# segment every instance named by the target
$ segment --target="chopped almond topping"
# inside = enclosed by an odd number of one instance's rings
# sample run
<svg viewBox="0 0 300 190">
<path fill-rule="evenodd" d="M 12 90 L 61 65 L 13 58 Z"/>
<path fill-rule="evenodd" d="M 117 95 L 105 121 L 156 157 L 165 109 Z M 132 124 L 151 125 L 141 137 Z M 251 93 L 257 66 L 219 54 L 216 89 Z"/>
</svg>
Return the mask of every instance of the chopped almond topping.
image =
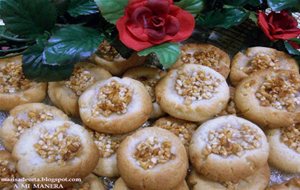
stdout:
<svg viewBox="0 0 300 190">
<path fill-rule="evenodd" d="M 17 128 L 17 132 L 16 134 L 18 138 L 25 130 L 34 126 L 35 124 L 40 123 L 47 120 L 51 120 L 54 118 L 53 114 L 48 112 L 43 111 L 39 110 L 41 111 L 34 110 L 36 111 L 31 111 L 27 112 L 27 118 L 17 117 L 14 118 L 13 123 L 16 127 Z"/>
<path fill-rule="evenodd" d="M 50 163 L 54 162 L 58 162 L 60 164 L 64 165 L 66 161 L 70 160 L 75 157 L 78 153 L 82 145 L 81 144 L 79 136 L 71 135 L 67 134 L 66 129 L 70 128 L 70 124 L 65 123 L 65 124 L 56 129 L 54 133 L 50 133 L 49 131 L 43 131 L 38 142 L 34 145 L 34 147 L 37 153 L 44 159 L 48 162 Z"/>
<path fill-rule="evenodd" d="M 281 129 L 281 141 L 285 144 L 290 148 L 294 150 L 298 153 L 300 154 L 300 125 L 295 125 L 297 126 L 292 126 L 284 128 Z"/>
<path fill-rule="evenodd" d="M 287 76 L 282 75 L 274 76 L 266 76 L 265 80 L 256 93 L 256 97 L 260 100 L 260 105 L 265 107 L 270 106 L 271 106 L 279 110 L 281 110 L 285 109 L 290 112 L 291 112 L 295 111 L 298 105 L 300 105 L 300 78 L 294 74 L 293 75 L 292 73 Z"/>
<path fill-rule="evenodd" d="M 98 102 L 97 103 L 94 107 L 93 111 L 93 115 L 97 115 L 101 114 L 106 117 L 110 116 L 111 114 L 115 113 L 120 115 L 126 113 L 129 104 L 132 100 L 132 90 L 116 81 L 111 81 L 111 82 L 100 88 L 97 97 Z"/>
<path fill-rule="evenodd" d="M 260 147 L 261 145 L 260 140 L 261 138 L 257 131 L 246 125 L 242 125 L 241 127 L 235 127 L 229 124 L 226 125 L 216 130 L 213 130 L 209 131 L 207 145 L 203 153 L 208 156 L 210 154 L 216 154 L 227 157 L 227 156 L 234 155 L 241 156 L 244 152 L 246 150 L 252 150 Z"/>
<path fill-rule="evenodd" d="M 157 137 L 149 137 L 144 141 L 137 145 L 136 150 L 134 154 L 134 157 L 137 161 L 140 167 L 141 167 L 145 170 L 150 169 L 154 167 L 159 164 L 163 164 L 171 160 L 175 159 L 175 155 L 171 151 L 171 146 L 172 146 L 171 142 L 167 141 L 160 142 Z"/>
<path fill-rule="evenodd" d="M 100 45 L 98 49 L 99 50 L 98 53 L 102 58 L 107 60 L 109 61 L 113 61 L 113 60 L 121 57 L 121 56 L 114 47 L 112 47 L 105 39 Z"/>
<path fill-rule="evenodd" d="M 246 73 L 249 74 L 253 73 L 254 72 L 271 68 L 274 69 L 278 69 L 279 62 L 274 55 L 270 55 L 263 53 L 259 53 L 253 57 L 252 60 L 249 61 L 249 67 L 244 68 Z"/>
<path fill-rule="evenodd" d="M 95 82 L 95 78 L 94 77 L 91 73 L 90 71 L 84 69 L 84 68 L 77 66 L 74 70 L 72 75 L 69 80 L 65 82 L 66 87 L 70 88 L 71 89 L 79 96 L 89 87 Z"/>
<path fill-rule="evenodd" d="M 3 67 L 0 67 L 0 93 L 15 93 L 21 90 L 25 90 L 29 88 L 30 88 L 30 81 L 27 79 L 25 77 L 22 70 L 22 65 L 14 62 L 12 62 L 7 64 Z"/>
<path fill-rule="evenodd" d="M 179 95 L 184 97 L 185 99 L 185 103 L 190 105 L 193 101 L 197 101 L 205 99 L 211 99 L 213 96 L 213 94 L 217 93 L 217 89 L 219 86 L 221 81 L 215 77 L 210 74 L 203 71 L 196 71 L 191 74 L 189 74 L 180 70 L 179 70 L 175 85 L 176 90 Z"/>
<path fill-rule="evenodd" d="M 107 158 L 111 156 L 116 153 L 117 150 L 121 142 L 121 138 L 115 137 L 111 135 L 95 132 L 93 132 L 93 135 L 94 141 L 98 148 L 100 155 L 101 158 Z"/>
</svg>

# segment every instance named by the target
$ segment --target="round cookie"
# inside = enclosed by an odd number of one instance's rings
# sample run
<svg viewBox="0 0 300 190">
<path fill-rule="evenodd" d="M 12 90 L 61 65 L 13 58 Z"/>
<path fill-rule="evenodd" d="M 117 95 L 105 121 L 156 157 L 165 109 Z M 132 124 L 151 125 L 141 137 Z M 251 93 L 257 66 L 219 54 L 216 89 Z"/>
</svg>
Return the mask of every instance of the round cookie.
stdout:
<svg viewBox="0 0 300 190">
<path fill-rule="evenodd" d="M 87 177 L 82 180 L 82 182 L 76 184 L 71 187 L 65 189 L 67 190 L 106 190 L 102 181 L 96 176 L 92 174 L 89 174 Z"/>
<path fill-rule="evenodd" d="M 197 172 L 212 180 L 223 182 L 228 181 L 236 181 L 247 177 L 253 174 L 258 169 L 267 163 L 269 152 L 269 146 L 265 134 L 259 127 L 247 120 L 234 116 L 222 116 L 208 121 L 204 123 L 197 129 L 192 138 L 189 149 L 190 159 L 191 162 Z"/>
<path fill-rule="evenodd" d="M 45 98 L 46 94 L 47 85 L 46 83 L 36 82 L 31 81 L 25 78 L 22 69 L 22 56 L 13 57 L 2 59 L 0 59 L 0 110 L 7 111 L 13 108 L 18 105 L 27 103 L 36 102 L 41 102 Z"/>
<path fill-rule="evenodd" d="M 254 47 L 246 49 L 244 52 L 240 52 L 235 55 L 232 61 L 230 76 L 230 80 L 232 84 L 236 86 L 239 82 L 248 77 L 249 75 L 258 71 L 269 69 L 280 70 L 290 70 L 294 72 L 298 72 L 299 70 L 297 63 L 293 58 L 284 52 L 272 48 L 262 47 Z"/>
<path fill-rule="evenodd" d="M 12 156 L 9 152 L 2 150 L 0 152 L 0 179 L 8 178 L 10 179 L 15 178 L 19 178 L 21 177 L 18 173 L 16 169 L 16 163 Z M 0 183 L 0 189 L 3 190 L 23 190 L 28 189 L 26 190 L 31 190 L 31 186 L 27 188 L 28 183 L 27 185 L 26 182 L 5 182 L 1 180 Z"/>
<path fill-rule="evenodd" d="M 188 152 L 189 145 L 193 134 L 198 126 L 196 123 L 186 121 L 175 118 L 168 116 L 170 117 L 163 117 L 155 121 L 153 125 L 151 126 L 156 127 L 157 127 L 165 129 L 171 132 L 181 139 L 181 141 L 185 147 Z"/>
<path fill-rule="evenodd" d="M 39 123 L 50 120 L 69 120 L 68 116 L 66 115 L 60 110 L 55 107 L 51 106 L 41 103 L 29 103 L 17 106 L 10 111 L 10 115 L 4 121 L 0 130 L 0 138 L 4 145 L 7 150 L 11 152 L 14 146 L 23 132 L 28 129 Z"/>
<path fill-rule="evenodd" d="M 300 188 L 300 178 L 292 178 L 292 179 L 286 182 L 280 184 L 276 184 L 271 186 L 266 190 L 299 190 Z"/>
<path fill-rule="evenodd" d="M 152 99 L 152 102 L 153 110 L 151 114 L 150 118 L 157 118 L 162 116 L 165 114 L 160 107 L 156 100 L 155 93 L 155 87 L 158 82 L 166 73 L 158 68 L 154 68 L 145 66 L 139 66 L 141 67 L 136 67 L 128 70 L 124 73 L 123 77 L 127 77 L 132 78 L 139 81 L 143 83 L 147 89 Z"/>
<path fill-rule="evenodd" d="M 260 127 L 273 128 L 287 127 L 300 122 L 300 77 L 298 73 L 294 73 L 290 71 L 280 70 L 275 71 L 273 70 L 265 70 L 252 74 L 241 82 L 236 89 L 235 96 L 235 102 L 237 107 L 245 118 L 257 123 Z"/>
<path fill-rule="evenodd" d="M 55 178 L 84 178 L 90 174 L 96 166 L 99 158 L 97 148 L 92 139 L 88 131 L 81 126 L 69 121 L 60 121 L 48 121 L 38 124 L 24 132 L 20 137 L 13 150 L 13 156 L 17 161 L 17 170 L 24 178 L 38 178 L 42 177 Z M 66 187 L 73 184 L 70 182 L 61 182 Z M 38 183 L 50 183 L 44 181 Z"/>
<path fill-rule="evenodd" d="M 137 53 L 133 53 L 128 59 L 123 58 L 116 50 L 116 49 L 111 46 L 107 41 L 103 41 L 99 47 L 97 52 L 93 55 L 92 60 L 97 64 L 101 66 L 107 70 L 114 75 L 120 75 L 124 73 L 127 69 L 143 64 L 146 58 L 141 56 L 138 56 Z"/>
<path fill-rule="evenodd" d="M 222 111 L 226 106 L 230 97 L 229 92 L 229 88 L 224 77 L 222 75 L 210 68 L 205 66 L 193 64 L 187 64 L 176 69 L 169 71 L 167 75 L 156 85 L 156 98 L 162 109 L 169 114 L 174 117 L 185 120 L 198 122 L 202 122 L 211 118 Z"/>
<path fill-rule="evenodd" d="M 69 115 L 78 117 L 79 115 L 78 100 L 80 95 L 88 88 L 98 81 L 104 80 L 110 78 L 112 75 L 107 71 L 99 66 L 86 62 L 81 62 L 76 64 L 73 72 L 69 80 L 65 81 L 54 82 L 50 82 L 48 88 L 48 94 L 52 102 L 66 113 Z"/>
<path fill-rule="evenodd" d="M 122 178 L 129 188 L 143 190 L 156 190 L 161 189 L 168 190 L 172 190 L 182 182 L 186 175 L 188 167 L 188 158 L 184 147 L 179 138 L 167 130 L 155 127 L 150 127 L 139 130 L 122 141 L 118 150 L 117 151 L 117 162 L 119 171 Z"/>
<path fill-rule="evenodd" d="M 112 77 L 112 78 L 97 83 L 83 93 L 79 99 L 79 105 L 81 120 L 82 118 L 84 124 L 98 132 L 114 134 L 120 134 L 132 131 L 139 127 L 149 118 L 152 111 L 152 105 L 151 98 L 144 85 L 138 81 L 127 77 L 123 78 Z"/>
<path fill-rule="evenodd" d="M 98 148 L 100 157 L 97 165 L 93 172 L 94 173 L 99 176 L 113 177 L 117 177 L 119 176 L 119 172 L 117 167 L 117 163 L 116 152 L 121 142 L 126 136 L 127 135 L 112 135 L 101 133 L 94 131 L 93 130 L 92 134 L 94 141 Z"/>
<path fill-rule="evenodd" d="M 179 59 L 177 61 L 171 68 L 177 68 L 182 65 L 187 64 L 199 64 L 205 66 L 207 66 L 213 69 L 218 72 L 226 78 L 228 77 L 230 70 L 230 58 L 228 54 L 222 50 L 217 47 L 210 44 L 209 44 L 188 43 L 181 46 L 181 55 Z"/>
<path fill-rule="evenodd" d="M 122 178 L 118 178 L 120 179 L 117 179 L 112 190 L 130 190 L 127 186 Z M 181 184 L 171 190 L 189 190 L 188 186 L 186 182 L 186 181 L 182 182 Z"/>
<path fill-rule="evenodd" d="M 275 129 L 268 131 L 267 136 L 269 142 L 270 148 L 269 163 L 279 169 L 286 172 L 291 173 L 299 173 L 300 171 L 300 124 L 295 125 L 297 126 L 291 126 L 284 128 L 279 129 Z"/>
<path fill-rule="evenodd" d="M 256 171 L 255 172 L 255 173 L 248 177 L 244 179 L 242 179 L 236 182 L 231 182 L 229 181 L 225 182 L 221 182 L 213 181 L 204 177 L 204 176 L 197 174 L 194 170 L 191 174 L 188 179 L 188 181 L 191 187 L 191 190 L 244 190 L 265 190 L 269 183 L 270 175 L 270 170 L 268 165 L 266 163 L 266 165 Z"/>
</svg>

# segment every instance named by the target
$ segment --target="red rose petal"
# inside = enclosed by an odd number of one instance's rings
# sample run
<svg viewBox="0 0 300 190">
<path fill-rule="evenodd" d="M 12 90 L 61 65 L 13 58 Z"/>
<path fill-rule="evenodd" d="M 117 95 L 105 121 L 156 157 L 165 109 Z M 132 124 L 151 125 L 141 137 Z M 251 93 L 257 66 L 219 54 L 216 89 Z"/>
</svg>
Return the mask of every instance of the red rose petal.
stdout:
<svg viewBox="0 0 300 190">
<path fill-rule="evenodd" d="M 173 36 L 179 31 L 180 25 L 180 24 L 177 18 L 173 16 L 168 16 L 166 20 L 166 26 L 165 24 L 166 32 L 167 34 Z"/>
<path fill-rule="evenodd" d="M 145 7 L 139 7 L 134 10 L 134 11 L 131 15 L 130 19 L 132 20 L 130 21 L 134 23 L 138 23 L 142 26 L 146 26 L 147 24 L 147 17 L 150 17 L 152 14 L 152 12 L 149 8 Z"/>
<path fill-rule="evenodd" d="M 193 15 L 188 12 L 183 10 L 176 6 L 172 6 L 173 8 L 172 12 L 174 13 L 171 15 L 177 18 L 180 25 L 178 33 L 172 38 L 172 42 L 176 42 L 185 40 L 189 37 L 190 37 L 194 29 L 195 25 L 195 23 Z"/>
<path fill-rule="evenodd" d="M 160 29 L 162 30 L 153 29 L 149 28 L 150 29 L 145 29 L 145 31 L 153 42 L 154 41 L 162 40 L 166 35 L 164 28 Z"/>
<path fill-rule="evenodd" d="M 267 21 L 267 17 L 265 13 L 261 12 L 259 12 L 258 15 L 258 24 L 268 38 L 273 41 L 274 40 L 275 40 L 272 36 L 269 31 L 270 30 L 269 25 Z"/>
<path fill-rule="evenodd" d="M 147 7 L 149 7 L 155 14 L 156 15 L 165 15 L 169 13 L 170 2 L 167 0 L 148 0 Z"/>
</svg>

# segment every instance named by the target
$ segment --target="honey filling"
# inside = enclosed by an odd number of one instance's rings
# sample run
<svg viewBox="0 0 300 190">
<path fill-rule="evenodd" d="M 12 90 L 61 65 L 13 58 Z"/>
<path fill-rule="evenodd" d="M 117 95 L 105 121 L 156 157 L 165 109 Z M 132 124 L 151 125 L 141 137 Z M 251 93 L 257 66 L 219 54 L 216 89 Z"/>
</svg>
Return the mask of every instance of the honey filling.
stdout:
<svg viewBox="0 0 300 190">
<path fill-rule="evenodd" d="M 133 96 L 132 90 L 116 81 L 114 81 L 114 80 L 102 87 L 101 86 L 97 95 L 97 102 L 92 111 L 94 116 L 95 114 L 96 116 L 100 114 L 106 117 L 110 116 L 111 114 L 115 113 L 119 115 L 123 114 L 127 112 L 128 106 L 132 100 L 132 94 Z"/>
<path fill-rule="evenodd" d="M 190 104 L 194 101 L 205 100 L 211 99 L 212 98 L 214 94 L 218 92 L 217 89 L 220 85 L 221 81 L 215 77 L 210 74 L 203 71 L 195 71 L 191 74 L 179 70 L 175 85 L 175 87 L 177 94 L 185 98 L 185 104 Z"/>
<path fill-rule="evenodd" d="M 157 137 L 149 137 L 144 141 L 138 144 L 134 153 L 134 157 L 137 161 L 138 165 L 145 170 L 150 169 L 158 165 L 159 164 L 163 164 L 169 161 L 175 159 L 175 154 L 172 153 L 171 150 L 172 145 L 170 141 L 159 141 Z"/>
<path fill-rule="evenodd" d="M 40 111 L 36 110 L 35 111 L 31 111 L 27 112 L 27 118 L 15 117 L 13 120 L 14 127 L 15 125 L 17 129 L 16 136 L 18 137 L 27 129 L 32 127 L 36 124 L 40 123 L 47 120 L 52 120 L 54 117 L 52 113 L 47 112 L 39 110 Z"/>
<path fill-rule="evenodd" d="M 65 123 L 65 124 L 59 127 L 52 133 L 46 130 L 42 132 L 39 139 L 37 143 L 34 144 L 35 151 L 44 159 L 49 163 L 56 162 L 60 164 L 64 165 L 66 161 L 68 161 L 77 156 L 82 146 L 79 136 L 72 135 L 68 135 L 66 131 L 67 131 L 67 129 L 71 127 L 70 124 Z"/>
<path fill-rule="evenodd" d="M 65 86 L 71 89 L 72 90 L 79 96 L 89 87 L 95 82 L 95 78 L 94 77 L 91 73 L 90 71 L 84 69 L 84 68 L 77 66 L 74 70 L 72 75 L 69 80 L 65 82 Z"/>
<path fill-rule="evenodd" d="M 300 154 L 300 125 L 294 125 L 296 126 L 291 126 L 284 128 L 280 129 L 281 131 L 281 138 L 280 136 L 281 141 L 285 144 L 290 148 L 294 150 L 298 153 Z"/>
<path fill-rule="evenodd" d="M 256 55 L 249 61 L 248 66 L 249 67 L 244 68 L 245 72 L 248 74 L 250 74 L 254 72 L 271 68 L 275 70 L 275 69 L 279 69 L 279 62 L 274 55 L 271 55 L 263 53 L 259 53 Z"/>
<path fill-rule="evenodd" d="M 181 61 L 186 64 L 192 63 L 194 64 L 198 64 L 210 67 L 214 67 L 214 68 L 218 67 L 220 58 L 220 56 L 215 50 L 212 50 L 208 51 L 196 51 L 193 53 L 183 53 L 183 55 L 181 57 Z"/>
<path fill-rule="evenodd" d="M 95 143 L 98 148 L 99 152 L 101 158 L 107 158 L 111 156 L 116 153 L 117 150 L 121 142 L 121 138 L 115 137 L 111 135 L 95 132 L 93 132 L 93 136 L 94 140 Z"/>
<path fill-rule="evenodd" d="M 227 125 L 215 130 L 210 130 L 208 134 L 208 141 L 206 146 L 203 152 L 203 154 L 207 156 L 211 154 L 215 154 L 227 157 L 228 156 L 233 155 L 242 156 L 246 150 L 251 150 L 259 148 L 261 145 L 260 141 L 261 137 L 257 132 L 257 131 L 248 126 L 244 124 L 239 127 L 235 127 L 229 124 Z"/>
<path fill-rule="evenodd" d="M 12 62 L 7 64 L 3 67 L 0 67 L 0 93 L 15 93 L 22 90 L 26 90 L 26 89 L 30 88 L 30 81 L 27 79 L 25 77 L 22 70 L 22 65 L 14 62 Z"/>
<path fill-rule="evenodd" d="M 98 50 L 97 54 L 104 59 L 109 61 L 113 61 L 115 59 L 121 58 L 121 56 L 114 47 L 112 47 L 105 39 L 100 45 L 98 49 Z"/>
<path fill-rule="evenodd" d="M 283 110 L 285 109 L 290 112 L 292 112 L 296 110 L 298 105 L 300 105 L 300 78 L 294 74 L 290 74 L 287 76 L 283 75 L 273 76 L 267 76 L 266 75 L 265 80 L 256 93 L 256 97 L 260 101 L 260 105 L 266 107 L 271 106 L 279 110 Z"/>
</svg>

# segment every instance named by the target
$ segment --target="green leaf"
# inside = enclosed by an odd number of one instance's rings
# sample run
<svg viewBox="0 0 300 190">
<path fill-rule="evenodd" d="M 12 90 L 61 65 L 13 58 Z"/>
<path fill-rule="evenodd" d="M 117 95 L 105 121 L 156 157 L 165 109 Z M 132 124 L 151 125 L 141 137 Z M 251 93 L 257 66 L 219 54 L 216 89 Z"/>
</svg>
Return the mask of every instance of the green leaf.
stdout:
<svg viewBox="0 0 300 190">
<path fill-rule="evenodd" d="M 204 0 L 181 0 L 181 1 L 174 3 L 178 6 L 194 15 L 196 15 L 204 9 Z"/>
<path fill-rule="evenodd" d="M 180 48 L 179 44 L 175 43 L 165 43 L 163 44 L 151 47 L 142 51 L 138 52 L 138 55 L 142 56 L 146 56 L 152 53 L 156 54 L 157 57 L 160 62 L 165 68 L 169 68 L 170 67 L 176 62 L 180 55 Z"/>
<path fill-rule="evenodd" d="M 300 0 L 267 0 L 267 2 L 270 8 L 274 11 L 279 11 L 284 9 L 293 8 L 297 8 L 299 11 L 300 7 Z"/>
<path fill-rule="evenodd" d="M 263 1 L 259 0 L 248 0 L 247 3 L 249 5 L 256 7 L 262 4 Z"/>
<path fill-rule="evenodd" d="M 49 40 L 44 52 L 45 59 L 47 63 L 67 63 L 85 59 L 89 57 L 96 51 L 98 46 L 102 42 L 104 37 L 95 29 L 90 28 L 77 25 L 68 25 L 68 26 L 61 28 L 54 32 L 52 36 Z"/>
<path fill-rule="evenodd" d="M 248 3 L 246 2 L 249 0 L 224 0 L 224 3 L 228 5 L 238 6 L 242 6 Z"/>
<path fill-rule="evenodd" d="M 299 44 L 300 44 L 300 39 L 296 38 L 293 38 L 288 40 L 293 41 Z"/>
<path fill-rule="evenodd" d="M 124 10 L 128 3 L 128 0 L 95 0 L 96 3 L 101 12 L 102 16 L 109 22 L 113 24 L 115 24 L 118 19 L 124 15 Z"/>
<path fill-rule="evenodd" d="M 287 50 L 289 54 L 296 55 L 300 55 L 300 51 L 296 50 L 298 49 L 293 48 L 291 44 L 286 41 L 284 43 L 285 47 Z"/>
<path fill-rule="evenodd" d="M 71 16 L 76 17 L 82 15 L 88 15 L 92 14 L 97 13 L 99 12 L 98 8 L 96 4 L 93 0 L 70 0 L 69 6 L 68 8 L 68 12 Z"/>
<path fill-rule="evenodd" d="M 53 4 L 48 0 L 7 0 L 3 1 L 0 1 L 0 15 L 4 22 L 7 29 L 11 32 L 15 34 L 31 38 L 34 38 L 42 34 L 46 31 L 50 31 L 54 26 L 56 19 L 57 15 L 56 10 Z"/>
<path fill-rule="evenodd" d="M 233 26 L 238 25 L 243 22 L 249 17 L 250 13 L 246 10 L 242 8 L 222 8 L 224 9 L 210 11 L 198 17 L 197 24 L 201 26 L 202 27 L 220 27 L 228 29 L 229 28 Z"/>
<path fill-rule="evenodd" d="M 54 5 L 56 8 L 58 15 L 62 15 L 67 11 L 69 3 L 70 3 L 70 0 L 50 0 L 51 3 L 54 4 Z"/>
<path fill-rule="evenodd" d="M 70 77 L 72 73 L 74 65 L 75 64 L 55 64 L 57 65 L 48 64 L 43 57 L 42 54 L 44 50 L 45 46 L 45 44 L 41 42 L 38 42 L 38 43 L 32 46 L 26 50 L 23 54 L 23 69 L 24 75 L 28 78 L 32 80 L 41 81 L 57 81 L 64 80 Z"/>
</svg>

